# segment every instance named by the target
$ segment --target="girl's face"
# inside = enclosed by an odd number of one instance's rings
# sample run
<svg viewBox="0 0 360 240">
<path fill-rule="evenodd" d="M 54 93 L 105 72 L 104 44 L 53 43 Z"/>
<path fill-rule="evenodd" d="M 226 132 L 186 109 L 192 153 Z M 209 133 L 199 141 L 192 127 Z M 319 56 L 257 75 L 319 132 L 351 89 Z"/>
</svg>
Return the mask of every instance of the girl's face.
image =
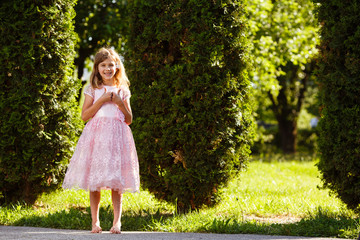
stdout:
<svg viewBox="0 0 360 240">
<path fill-rule="evenodd" d="M 116 62 L 109 58 L 105 60 L 104 61 L 99 63 L 98 68 L 100 74 L 104 82 L 109 82 L 107 81 L 112 80 L 115 74 L 117 69 L 116 68 Z"/>
</svg>

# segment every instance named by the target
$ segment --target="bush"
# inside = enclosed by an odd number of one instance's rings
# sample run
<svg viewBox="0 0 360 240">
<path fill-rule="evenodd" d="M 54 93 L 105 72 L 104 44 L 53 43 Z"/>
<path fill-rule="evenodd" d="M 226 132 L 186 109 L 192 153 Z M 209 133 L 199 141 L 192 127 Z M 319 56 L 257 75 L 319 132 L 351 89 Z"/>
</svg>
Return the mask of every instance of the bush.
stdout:
<svg viewBox="0 0 360 240">
<path fill-rule="evenodd" d="M 158 198 L 177 204 L 178 211 L 186 211 L 215 203 L 219 200 L 221 187 L 226 184 L 232 173 L 237 173 L 243 166 L 249 156 L 249 140 L 252 132 L 248 101 L 249 81 L 246 72 L 247 62 L 246 22 L 243 1 L 222 1 L 140 0 L 131 2 L 129 53 L 130 62 L 128 67 L 133 93 L 132 104 L 135 118 L 133 128 L 139 157 L 142 185 Z"/>
<path fill-rule="evenodd" d="M 319 4 L 317 8 L 317 16 L 322 25 L 318 76 L 320 85 L 319 93 L 322 111 L 322 116 L 319 125 L 319 148 L 321 155 L 321 159 L 318 166 L 322 176 L 323 186 L 330 189 L 350 208 L 359 211 L 360 195 L 360 105 L 360 48 L 359 44 L 360 40 L 360 3 L 356 0 L 350 0 L 345 2 L 340 0 L 329 1 L 323 0 L 314 0 L 315 3 Z"/>
<path fill-rule="evenodd" d="M 68 0 L 39 1 L 23 0 L 1 2 L 0 11 L 0 43 L 1 47 L 0 58 L 0 89 L 0 136 L 0 203 L 20 201 L 25 201 L 31 205 L 41 193 L 49 191 L 58 187 L 64 175 L 65 168 L 81 126 L 79 120 L 75 97 L 79 83 L 72 78 L 75 36 L 73 30 L 72 19 L 74 15 L 73 7 L 74 1 Z"/>
</svg>

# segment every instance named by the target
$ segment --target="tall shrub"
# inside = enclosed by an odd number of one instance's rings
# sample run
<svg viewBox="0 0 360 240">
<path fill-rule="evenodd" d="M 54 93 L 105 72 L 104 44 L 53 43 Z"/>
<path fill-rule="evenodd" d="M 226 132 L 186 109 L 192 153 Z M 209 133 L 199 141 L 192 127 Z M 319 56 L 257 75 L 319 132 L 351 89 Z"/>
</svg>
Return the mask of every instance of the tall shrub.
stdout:
<svg viewBox="0 0 360 240">
<path fill-rule="evenodd" d="M 317 11 L 317 17 L 322 24 L 321 31 L 321 39 L 318 76 L 320 85 L 320 99 L 322 107 L 320 125 L 319 149 L 321 153 L 321 157 L 318 167 L 321 173 L 324 187 L 331 189 L 349 208 L 359 210 L 360 196 L 360 76 L 360 3 L 356 0 L 343 1 L 339 0 L 330 1 L 322 0 L 313 0 L 318 4 Z"/>
<path fill-rule="evenodd" d="M 128 68 L 133 92 L 132 103 L 135 119 L 133 127 L 139 156 L 142 184 L 159 198 L 177 204 L 178 210 L 185 211 L 216 203 L 219 199 L 219 190 L 226 184 L 232 173 L 238 172 L 243 166 L 249 154 L 249 141 L 251 133 L 251 121 L 249 116 L 248 93 L 249 81 L 246 73 L 247 61 L 246 21 L 243 1 L 228 0 L 224 1 L 139 0 L 131 2 L 130 13 L 129 63 Z"/>
<path fill-rule="evenodd" d="M 74 141 L 81 127 L 79 120 L 75 97 L 79 83 L 73 79 L 74 35 L 72 20 L 75 14 L 73 10 L 74 1 L 70 0 L 35 1 L 27 0 L 3 1 L 0 6 L 0 113 L 0 194 L 1 192 L 0 203 L 22 201 L 32 204 L 40 193 L 49 191 L 58 187 L 64 174 L 66 163 L 71 153 Z"/>
</svg>

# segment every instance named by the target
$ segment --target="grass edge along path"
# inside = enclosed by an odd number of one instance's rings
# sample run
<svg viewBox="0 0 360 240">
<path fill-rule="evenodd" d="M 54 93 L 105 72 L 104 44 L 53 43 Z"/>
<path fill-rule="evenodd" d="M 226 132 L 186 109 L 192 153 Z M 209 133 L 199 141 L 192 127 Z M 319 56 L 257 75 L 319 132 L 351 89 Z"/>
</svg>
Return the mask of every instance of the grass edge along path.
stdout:
<svg viewBox="0 0 360 240">
<path fill-rule="evenodd" d="M 318 189 L 320 182 L 317 169 L 314 161 L 278 161 L 264 162 L 257 160 L 249 163 L 248 169 L 230 182 L 224 190 L 224 197 L 219 205 L 182 215 L 176 215 L 174 205 L 158 201 L 146 191 L 136 194 L 124 194 L 123 207 L 122 230 L 127 231 L 200 232 L 282 235 L 295 236 L 356 238 L 360 227 L 359 218 L 345 207 L 338 199 L 329 195 L 327 190 Z M 86 191 L 60 190 L 51 194 L 42 196 L 34 206 L 30 207 L 19 204 L 0 207 L 0 225 L 28 226 L 69 229 L 89 229 L 91 222 L 88 194 Z M 112 212 L 110 191 L 102 191 L 102 198 L 100 214 L 101 223 L 104 230 L 110 229 L 112 222 Z"/>
</svg>

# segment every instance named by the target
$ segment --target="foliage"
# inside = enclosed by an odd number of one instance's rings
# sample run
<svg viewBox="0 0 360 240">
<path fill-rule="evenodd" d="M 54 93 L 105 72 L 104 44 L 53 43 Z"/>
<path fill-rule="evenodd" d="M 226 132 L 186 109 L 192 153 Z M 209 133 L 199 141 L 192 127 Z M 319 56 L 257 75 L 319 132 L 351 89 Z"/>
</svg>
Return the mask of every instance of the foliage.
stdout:
<svg viewBox="0 0 360 240">
<path fill-rule="evenodd" d="M 128 30 L 127 7 L 127 0 L 79 0 L 74 8 L 76 13 L 75 20 L 75 32 L 78 34 L 79 40 L 76 45 L 76 49 L 77 55 L 75 59 L 75 64 L 78 71 L 78 78 L 81 79 L 83 75 L 83 70 L 85 66 L 85 61 L 101 47 L 106 46 L 114 46 L 120 49 L 126 42 L 126 38 L 124 38 Z"/>
<path fill-rule="evenodd" d="M 318 76 L 320 85 L 319 95 L 322 112 L 320 123 L 319 149 L 321 154 L 321 159 L 318 165 L 323 182 L 323 186 L 330 189 L 350 208 L 359 211 L 360 195 L 360 167 L 359 163 L 360 155 L 360 93 L 360 49 L 359 45 L 360 39 L 360 5 L 358 1 L 354 0 L 344 2 L 337 0 L 332 1 L 314 0 L 318 7 L 316 12 L 319 20 L 322 24 L 321 29 L 321 39 Z"/>
<path fill-rule="evenodd" d="M 263 120 L 274 119 L 278 122 L 281 148 L 284 152 L 296 152 L 296 142 L 297 124 L 301 110 L 303 109 L 305 98 L 311 96 L 306 94 L 309 89 L 313 89 L 315 85 L 311 74 L 314 67 L 313 57 L 316 52 L 315 46 L 317 41 L 316 34 L 318 28 L 316 20 L 312 13 L 313 5 L 310 0 L 298 0 L 294 1 L 290 0 L 279 1 L 263 0 L 248 1 L 248 7 L 250 15 L 250 23 L 251 39 L 253 43 L 252 54 L 254 57 L 253 65 L 255 70 L 250 73 L 254 84 L 254 102 L 257 114 L 256 118 Z M 268 114 L 270 108 L 273 114 Z"/>
<path fill-rule="evenodd" d="M 74 43 L 75 39 L 72 22 L 74 16 L 73 5 L 74 1 L 66 0 L 44 1 L 17 0 L 3 2 L 0 7 L 0 66 L 1 70 L 0 75 L 0 136 L 0 203 L 22 201 L 33 203 L 39 194 L 49 191 L 58 187 L 64 174 L 66 164 L 81 126 L 78 119 L 75 97 L 79 85 L 72 77 L 73 70 L 72 65 L 74 54 Z"/>
<path fill-rule="evenodd" d="M 128 67 L 133 93 L 132 104 L 135 118 L 133 129 L 139 156 L 142 184 L 159 198 L 176 204 L 180 212 L 200 208 L 204 205 L 211 205 L 219 201 L 221 187 L 226 184 L 232 173 L 238 172 L 243 166 L 249 154 L 249 138 L 252 133 L 248 97 L 249 80 L 246 73 L 247 61 L 246 22 L 243 1 L 179 1 L 140 0 L 131 2 L 129 50 L 130 62 Z"/>
</svg>

